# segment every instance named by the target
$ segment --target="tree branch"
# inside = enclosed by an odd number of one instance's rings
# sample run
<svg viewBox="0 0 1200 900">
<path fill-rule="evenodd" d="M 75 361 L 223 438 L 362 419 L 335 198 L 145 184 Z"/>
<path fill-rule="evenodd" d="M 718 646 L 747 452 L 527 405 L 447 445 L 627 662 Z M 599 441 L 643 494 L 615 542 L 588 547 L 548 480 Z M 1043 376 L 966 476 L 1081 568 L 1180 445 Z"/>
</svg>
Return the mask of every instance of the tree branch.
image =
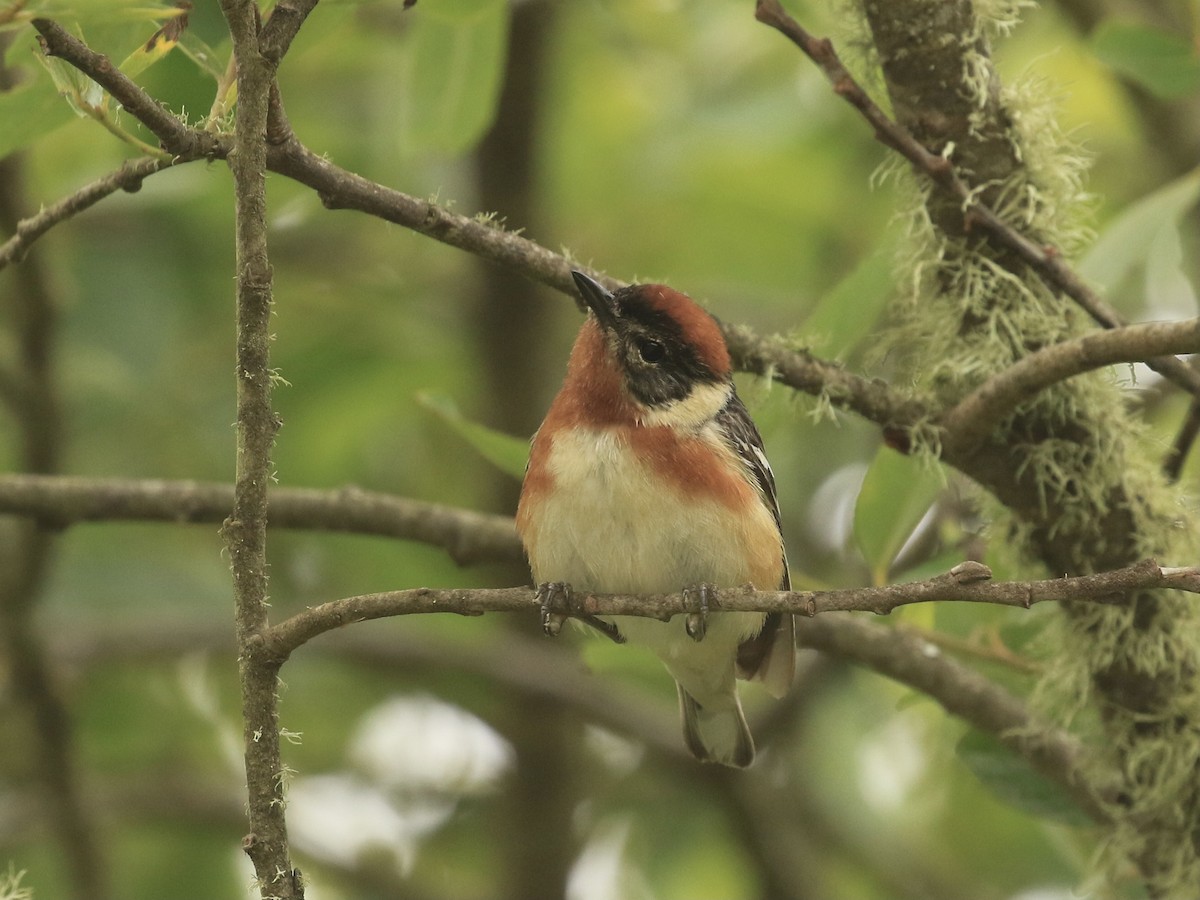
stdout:
<svg viewBox="0 0 1200 900">
<path fill-rule="evenodd" d="M 137 192 L 145 178 L 184 160 L 179 158 L 169 161 L 149 157 L 124 162 L 119 168 L 83 187 L 36 214 L 18 222 L 13 236 L 0 245 L 0 271 L 11 263 L 21 262 L 33 243 L 56 225 L 82 212 L 106 197 L 120 190 L 132 193 Z"/>
<path fill-rule="evenodd" d="M 943 444 L 951 454 L 968 455 L 993 433 L 1001 420 L 1045 388 L 1079 374 L 1116 363 L 1141 361 L 1165 354 L 1200 352 L 1200 318 L 1175 322 L 1163 322 L 1132 325 L 1095 333 L 1049 346 L 1023 357 L 1008 368 L 991 377 L 947 412 L 939 422 L 944 431 Z"/>
<path fill-rule="evenodd" d="M 670 763 L 684 758 L 668 709 L 639 695 L 619 691 L 583 671 L 558 648 L 543 641 L 510 634 L 479 644 L 407 636 L 399 632 L 385 636 L 368 630 L 332 632 L 311 647 L 312 651 L 371 666 L 384 666 L 405 672 L 452 671 L 478 676 L 520 692 L 532 702 L 557 704 L 647 745 L 657 758 Z M 1067 788 L 1084 811 L 1101 822 L 1107 817 L 1094 798 L 1108 794 L 1088 784 L 1078 769 L 1081 750 L 1069 735 L 1045 723 L 1034 722 L 1017 698 L 943 653 L 920 636 L 846 615 L 807 618 L 798 630 L 800 644 L 852 662 L 926 693 L 957 717 L 1004 742 L 1046 776 Z M 202 623 L 190 626 L 142 621 L 107 629 L 80 628 L 78 622 L 59 630 L 54 654 L 80 667 L 118 657 L 127 659 L 131 646 L 143 658 L 152 660 L 201 648 L 234 651 L 227 631 Z M 516 588 L 528 604 L 531 591 Z"/>
<path fill-rule="evenodd" d="M 873 128 L 876 139 L 904 157 L 937 186 L 961 204 L 963 234 L 969 234 L 977 228 L 997 245 L 1009 251 L 1084 309 L 1096 322 L 1107 328 L 1117 328 L 1126 324 L 1124 318 L 1095 292 L 1062 258 L 1056 248 L 1037 244 L 1008 224 L 978 198 L 975 192 L 958 174 L 948 158 L 925 147 L 875 103 L 844 66 L 830 41 L 814 37 L 786 12 L 777 0 L 757 0 L 756 18 L 784 34 L 819 67 L 833 86 L 835 93 L 852 105 Z M 1200 374 L 1177 358 L 1168 356 L 1146 360 L 1146 364 L 1190 393 L 1200 394 Z"/>
<path fill-rule="evenodd" d="M 718 591 L 717 610 L 794 613 L 810 617 L 837 611 L 873 612 L 882 616 L 902 606 L 916 603 L 958 601 L 1028 608 L 1036 603 L 1071 601 L 1113 602 L 1129 591 L 1164 587 L 1200 594 L 1200 567 L 1167 568 L 1147 559 L 1130 567 L 1093 575 L 1025 582 L 989 582 L 991 571 L 982 564 L 967 561 L 946 573 L 924 581 L 883 586 L 816 591 L 756 591 L 748 587 Z M 402 615 L 439 612 L 473 616 L 491 612 L 535 612 L 540 609 L 538 597 L 528 587 L 512 588 L 462 589 L 419 588 L 354 596 L 319 605 L 275 624 L 261 634 L 266 654 L 283 661 L 298 647 L 320 634 L 357 622 Z M 577 593 L 563 612 L 572 616 L 639 616 L 664 620 L 695 612 L 694 602 L 682 593 L 651 595 L 596 594 Z"/>
<path fill-rule="evenodd" d="M 512 270 L 574 298 L 576 294 L 570 271 L 580 267 L 575 261 L 522 236 L 393 189 L 343 169 L 302 145 L 280 115 L 272 128 L 267 168 L 314 189 L 328 209 L 353 209 L 402 226 Z M 930 416 L 924 405 L 877 380 L 867 379 L 845 370 L 842 366 L 787 347 L 780 341 L 764 339 L 745 327 L 720 323 L 731 353 L 739 368 L 771 379 L 811 395 L 827 397 L 834 405 L 857 413 L 885 428 L 905 430 Z M 34 22 L 46 40 L 48 49 L 99 82 L 181 160 L 201 158 L 218 159 L 227 158 L 232 147 L 227 137 L 192 129 L 161 108 L 149 95 L 114 68 L 104 55 L 95 53 L 52 21 L 40 19 Z M 624 283 L 595 271 L 589 273 L 613 290 Z"/>
<path fill-rule="evenodd" d="M 264 58 L 277 68 L 307 17 L 317 5 L 318 0 L 280 0 L 274 7 L 259 36 L 259 48 Z"/>
<path fill-rule="evenodd" d="M 952 712 L 1005 743 L 1043 774 L 1063 785 L 1086 814 L 1101 822 L 1108 818 L 1099 797 L 1111 794 L 1088 783 L 1078 768 L 1079 747 L 1063 733 L 1034 722 L 1019 701 L 978 674 L 933 652 L 922 639 L 841 617 L 819 617 L 800 628 L 800 643 L 854 660 L 927 693 Z M 721 592 L 721 608 L 791 609 L 808 612 L 846 608 L 887 610 L 904 603 L 935 599 L 955 599 L 1023 605 L 1048 599 L 1100 599 L 1135 585 L 1158 584 L 1200 591 L 1200 570 L 1162 569 L 1149 561 L 1124 571 L 1080 579 L 987 585 L 970 582 L 983 574 L 982 568 L 968 563 L 951 575 L 910 586 L 810 594 L 784 595 L 772 592 Z M 274 626 L 268 638 L 271 653 L 284 653 L 320 632 L 354 621 L 386 615 L 430 611 L 476 614 L 486 611 L 534 610 L 538 607 L 528 588 L 476 591 L 410 591 L 350 598 L 310 610 Z M 597 613 L 671 615 L 689 611 L 682 597 L 580 597 L 582 610 Z M 782 600 L 791 604 L 788 608 L 777 605 Z"/>
<path fill-rule="evenodd" d="M 1178 481 L 1181 475 L 1183 467 L 1200 431 L 1200 397 L 1195 397 L 1190 403 L 1187 413 L 1174 442 L 1163 463 L 1163 472 L 1168 481 L 1173 483 Z"/>
<path fill-rule="evenodd" d="M 190 127 L 159 103 L 119 70 L 105 55 L 95 52 L 56 23 L 44 18 L 34 18 L 31 23 L 41 36 L 40 44 L 47 55 L 62 59 L 93 79 L 119 102 L 121 106 L 157 136 L 165 149 L 182 159 L 215 158 L 221 156 L 220 142 L 216 136 Z"/>
<path fill-rule="evenodd" d="M 577 294 L 570 274 L 579 264 L 526 238 L 378 184 L 346 170 L 317 155 L 291 135 L 271 150 L 270 168 L 314 189 L 329 209 L 355 209 L 408 228 L 512 270 L 574 298 Z M 762 375 L 811 395 L 825 395 L 838 407 L 851 410 L 884 427 L 908 428 L 928 415 L 922 404 L 897 392 L 885 383 L 852 374 L 839 365 L 758 336 L 746 327 L 719 323 L 735 362 L 741 370 Z M 589 272 L 611 290 L 623 286 L 623 282 L 594 271 Z"/>
<path fill-rule="evenodd" d="M 846 616 L 835 616 L 803 621 L 797 631 L 800 645 L 824 651 L 861 664 L 930 696 L 951 713 L 999 740 L 1027 761 L 1040 773 L 1068 789 L 1077 806 L 1096 822 L 1106 822 L 1111 818 L 1104 805 L 1116 801 L 1115 792 L 1109 787 L 1089 783 L 1079 767 L 1083 749 L 1066 733 L 1034 720 L 1021 701 L 973 670 L 941 654 L 937 647 L 916 636 Z"/>
<path fill-rule="evenodd" d="M 271 477 L 271 449 L 280 423 L 271 406 L 272 372 L 269 359 L 272 280 L 266 242 L 266 141 L 269 101 L 276 68 L 262 55 L 259 44 L 259 9 L 252 0 L 220 0 L 232 39 L 237 69 L 237 109 L 233 151 L 227 155 L 235 186 L 237 438 L 236 480 L 233 510 L 222 529 L 230 554 L 233 573 L 250 831 L 242 845 L 254 865 L 263 899 L 296 900 L 304 895 L 302 879 L 292 865 L 288 842 L 276 688 L 280 663 L 258 652 L 263 632 L 268 628 L 266 539 L 268 488 Z"/>
<path fill-rule="evenodd" d="M 272 491 L 268 513 L 268 527 L 346 532 L 416 541 L 445 549 L 457 564 L 521 560 L 523 555 L 511 518 L 409 499 L 349 486 L 334 490 L 275 487 Z M 14 474 L 0 476 L 0 513 L 32 517 L 51 527 L 67 527 L 75 523 L 109 521 L 162 521 L 182 524 L 223 522 L 233 505 L 234 487 L 230 484 L 120 478 L 92 478 Z"/>
</svg>

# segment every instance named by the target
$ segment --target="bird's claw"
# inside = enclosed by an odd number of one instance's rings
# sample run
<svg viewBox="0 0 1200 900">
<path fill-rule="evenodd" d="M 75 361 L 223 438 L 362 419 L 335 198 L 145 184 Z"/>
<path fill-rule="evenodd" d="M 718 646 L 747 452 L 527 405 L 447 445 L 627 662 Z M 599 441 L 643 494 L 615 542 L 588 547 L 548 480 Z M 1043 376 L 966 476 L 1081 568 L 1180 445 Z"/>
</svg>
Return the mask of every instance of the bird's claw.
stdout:
<svg viewBox="0 0 1200 900">
<path fill-rule="evenodd" d="M 625 635 L 621 634 L 617 626 L 613 623 L 605 621 L 596 616 L 590 615 L 579 615 L 580 620 L 594 628 L 607 638 L 618 644 L 624 644 L 626 641 Z"/>
<path fill-rule="evenodd" d="M 545 634 L 555 638 L 561 631 L 563 623 L 569 618 L 575 618 L 594 628 L 607 638 L 618 644 L 625 643 L 625 639 L 616 625 L 591 614 L 585 613 L 577 602 L 571 584 L 564 582 L 543 582 L 536 587 L 536 598 L 539 602 L 542 628 Z"/>
<path fill-rule="evenodd" d="M 570 584 L 563 582 L 543 582 L 536 587 L 536 598 L 539 602 L 542 631 L 548 636 L 555 637 L 561 632 L 562 625 L 570 615 L 569 610 L 573 600 L 573 592 Z"/>
<path fill-rule="evenodd" d="M 715 598 L 716 588 L 712 585 L 705 582 L 683 588 L 682 592 L 686 603 L 691 609 L 685 620 L 685 630 L 689 637 L 698 642 L 704 639 L 707 629 L 707 618 L 711 600 Z"/>
</svg>

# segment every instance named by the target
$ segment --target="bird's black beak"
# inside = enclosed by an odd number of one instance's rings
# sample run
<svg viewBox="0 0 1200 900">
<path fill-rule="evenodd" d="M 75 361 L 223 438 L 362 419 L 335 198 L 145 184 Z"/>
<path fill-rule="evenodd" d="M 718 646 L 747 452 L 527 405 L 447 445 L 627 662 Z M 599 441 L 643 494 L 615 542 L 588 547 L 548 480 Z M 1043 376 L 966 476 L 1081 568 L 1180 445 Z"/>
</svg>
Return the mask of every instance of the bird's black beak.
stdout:
<svg viewBox="0 0 1200 900">
<path fill-rule="evenodd" d="M 618 326 L 618 318 L 616 310 L 616 303 L 614 295 L 594 279 L 578 270 L 572 270 L 572 277 L 584 302 L 593 312 L 604 329 L 610 331 L 615 331 Z"/>
</svg>

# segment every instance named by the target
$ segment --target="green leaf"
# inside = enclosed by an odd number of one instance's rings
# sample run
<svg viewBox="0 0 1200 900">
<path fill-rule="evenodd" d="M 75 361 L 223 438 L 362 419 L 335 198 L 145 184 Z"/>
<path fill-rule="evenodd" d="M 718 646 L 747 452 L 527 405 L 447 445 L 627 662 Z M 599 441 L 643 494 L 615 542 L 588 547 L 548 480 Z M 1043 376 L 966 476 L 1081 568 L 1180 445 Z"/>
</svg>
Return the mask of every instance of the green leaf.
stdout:
<svg viewBox="0 0 1200 900">
<path fill-rule="evenodd" d="M 1166 223 L 1158 231 L 1148 250 L 1145 266 L 1145 299 L 1154 306 L 1156 318 L 1172 316 L 1188 317 L 1196 315 L 1196 296 L 1193 286 L 1184 266 L 1184 254 L 1178 223 Z"/>
<path fill-rule="evenodd" d="M 120 23 L 162 21 L 178 16 L 180 9 L 170 4 L 158 4 L 148 3 L 144 0 L 53 0 L 37 5 L 36 16 L 54 19 L 64 24 L 70 23 L 75 26 L 82 24 L 102 26 Z"/>
<path fill-rule="evenodd" d="M 1136 265 L 1146 262 L 1152 248 L 1164 229 L 1177 230 L 1181 219 L 1200 199 L 1200 168 L 1160 188 L 1127 208 L 1111 221 L 1079 265 L 1080 274 L 1110 292 L 1115 290 Z"/>
<path fill-rule="evenodd" d="M 894 247 L 890 243 L 867 257 L 818 302 L 804 322 L 799 335 L 801 342 L 820 355 L 838 358 L 853 348 L 870 332 L 892 292 L 892 276 Z"/>
<path fill-rule="evenodd" d="M 1063 787 L 1033 770 L 1028 762 L 991 735 L 972 729 L 957 744 L 956 753 L 969 770 L 1000 800 L 1031 815 L 1075 826 L 1091 825 L 1091 820 L 1077 806 Z"/>
<path fill-rule="evenodd" d="M 881 447 L 866 474 L 855 507 L 854 534 L 861 553 L 871 569 L 874 583 L 878 585 L 887 583 L 891 563 L 943 489 L 944 482 L 940 471 L 927 465 L 922 461 L 896 452 L 886 447 Z"/>
<path fill-rule="evenodd" d="M 189 30 L 181 37 L 178 47 L 198 68 L 219 83 L 224 77 L 232 51 L 227 43 L 219 51 L 209 45 L 194 32 Z"/>
<path fill-rule="evenodd" d="M 528 457 L 529 440 L 520 439 L 469 420 L 464 417 L 453 400 L 444 396 L 422 392 L 417 395 L 417 401 L 421 406 L 435 414 L 446 423 L 482 456 L 503 472 L 519 480 L 523 478 Z"/>
<path fill-rule="evenodd" d="M 1093 53 L 1103 62 L 1118 73 L 1136 82 L 1162 99 L 1178 99 L 1200 89 L 1200 60 L 1191 41 L 1184 36 L 1144 25 L 1134 23 L 1107 21 L 1096 29 L 1089 42 Z"/>
<path fill-rule="evenodd" d="M 474 146 L 494 119 L 504 67 L 509 15 L 508 5 L 481 1 L 469 4 L 446 4 L 447 9 L 431 13 L 418 5 L 402 50 L 397 97 L 398 111 L 402 127 L 402 148 L 409 153 L 459 154 Z"/>
<path fill-rule="evenodd" d="M 503 9 L 509 5 L 509 0 L 437 0 L 437 2 L 426 3 L 419 6 L 420 14 L 449 22 L 466 23 Z"/>
<path fill-rule="evenodd" d="M 9 91 L 0 93 L 0 121 L 5 124 L 0 130 L 0 157 L 27 146 L 39 138 L 73 119 L 71 107 L 63 103 L 51 80 L 39 74 L 36 78 Z"/>
<path fill-rule="evenodd" d="M 141 43 L 121 64 L 119 68 L 126 76 L 133 79 L 167 55 L 178 45 L 180 38 L 188 27 L 188 10 L 178 8 L 175 15 L 169 18 L 145 41 Z"/>
</svg>

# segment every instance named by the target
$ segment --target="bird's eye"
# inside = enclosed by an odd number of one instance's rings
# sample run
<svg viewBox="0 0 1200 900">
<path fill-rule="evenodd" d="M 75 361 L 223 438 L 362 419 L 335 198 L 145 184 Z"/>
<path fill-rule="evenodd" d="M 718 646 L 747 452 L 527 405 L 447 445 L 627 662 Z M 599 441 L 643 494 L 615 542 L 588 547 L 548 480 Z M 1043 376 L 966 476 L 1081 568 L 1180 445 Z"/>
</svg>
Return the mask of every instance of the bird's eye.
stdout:
<svg viewBox="0 0 1200 900">
<path fill-rule="evenodd" d="M 644 362 L 652 364 L 660 362 L 665 358 L 666 350 L 662 342 L 651 338 L 641 337 L 636 340 L 636 347 L 640 357 Z"/>
</svg>

